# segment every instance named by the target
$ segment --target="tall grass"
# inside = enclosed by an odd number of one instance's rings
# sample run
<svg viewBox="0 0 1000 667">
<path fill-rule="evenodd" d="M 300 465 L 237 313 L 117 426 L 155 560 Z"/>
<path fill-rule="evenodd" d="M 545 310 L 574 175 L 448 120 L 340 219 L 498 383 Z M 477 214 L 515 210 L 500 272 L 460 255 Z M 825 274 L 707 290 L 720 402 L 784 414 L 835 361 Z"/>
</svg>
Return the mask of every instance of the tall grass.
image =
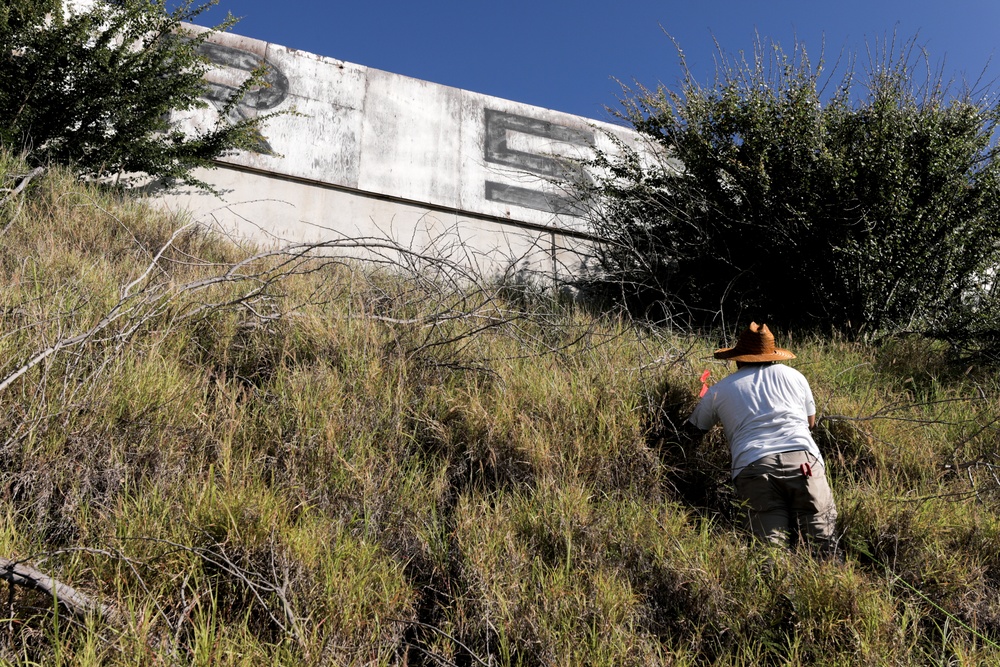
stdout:
<svg viewBox="0 0 1000 667">
<path fill-rule="evenodd" d="M 840 508 L 841 559 L 819 563 L 804 553 L 774 552 L 748 539 L 728 485 L 728 454 L 718 431 L 695 443 L 681 438 L 677 428 L 694 406 L 705 368 L 716 381 L 729 370 L 711 359 L 712 340 L 599 316 L 489 284 L 464 293 L 419 276 L 381 272 L 324 257 L 259 259 L 233 280 L 212 281 L 255 252 L 54 170 L 0 210 L 0 310 L 0 411 L 0 556 L 23 560 L 114 608 L 112 617 L 78 619 L 41 593 L 13 588 L 0 624 L 0 659 L 9 664 L 118 665 L 786 665 L 972 665 L 1000 661 L 1000 479 L 995 475 L 1000 391 L 988 369 L 954 368 L 944 351 L 907 338 L 869 346 L 832 339 L 788 339 L 820 405 L 819 439 Z M 24 167 L 3 155 L 0 170 L 7 179 Z M 25 371 L 25 364 L 53 346 L 56 350 Z"/>
</svg>

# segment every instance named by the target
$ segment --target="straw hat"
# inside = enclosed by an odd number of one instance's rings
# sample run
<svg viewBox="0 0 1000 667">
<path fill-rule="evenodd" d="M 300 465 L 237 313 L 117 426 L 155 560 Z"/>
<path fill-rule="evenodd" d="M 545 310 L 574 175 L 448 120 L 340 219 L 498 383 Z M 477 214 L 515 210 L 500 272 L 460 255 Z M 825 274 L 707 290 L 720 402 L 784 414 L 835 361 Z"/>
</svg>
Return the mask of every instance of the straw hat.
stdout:
<svg viewBox="0 0 1000 667">
<path fill-rule="evenodd" d="M 775 347 L 775 338 L 766 325 L 759 325 L 752 321 L 747 330 L 741 334 L 735 347 L 718 349 L 713 356 L 718 359 L 727 359 L 742 362 L 755 362 L 778 361 L 795 358 L 794 354 L 788 350 Z"/>
</svg>

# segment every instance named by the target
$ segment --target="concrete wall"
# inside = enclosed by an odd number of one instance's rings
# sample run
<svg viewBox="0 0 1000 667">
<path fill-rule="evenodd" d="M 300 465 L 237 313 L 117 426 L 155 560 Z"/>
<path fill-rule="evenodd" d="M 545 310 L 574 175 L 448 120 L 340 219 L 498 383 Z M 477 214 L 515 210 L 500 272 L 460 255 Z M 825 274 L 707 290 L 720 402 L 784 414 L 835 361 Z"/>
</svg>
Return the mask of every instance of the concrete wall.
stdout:
<svg viewBox="0 0 1000 667">
<path fill-rule="evenodd" d="M 632 141 L 629 131 L 597 121 L 405 77 L 232 34 L 216 34 L 204 50 L 214 67 L 208 78 L 211 109 L 184 120 L 194 128 L 214 123 L 226 97 L 260 61 L 268 65 L 267 86 L 254 91 L 234 113 L 240 117 L 295 111 L 269 120 L 257 152 L 228 156 L 219 169 L 198 174 L 221 191 L 221 197 L 187 190 L 160 197 L 164 206 L 184 209 L 230 233 L 266 241 L 311 241 L 338 236 L 389 237 L 418 249 L 437 242 L 474 258 L 485 271 L 515 267 L 527 271 L 570 273 L 578 271 L 587 247 L 586 228 L 571 192 L 573 184 L 590 178 L 577 162 L 592 155 L 594 147 L 613 150 L 607 131 Z"/>
</svg>

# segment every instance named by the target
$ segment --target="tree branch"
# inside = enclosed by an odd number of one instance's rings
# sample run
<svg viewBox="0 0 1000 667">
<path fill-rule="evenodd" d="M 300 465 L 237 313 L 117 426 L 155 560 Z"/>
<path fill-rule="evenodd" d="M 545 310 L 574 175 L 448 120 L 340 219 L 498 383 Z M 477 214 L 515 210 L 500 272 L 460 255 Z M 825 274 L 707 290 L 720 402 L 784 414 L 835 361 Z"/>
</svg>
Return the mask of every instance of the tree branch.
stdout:
<svg viewBox="0 0 1000 667">
<path fill-rule="evenodd" d="M 0 578 L 14 585 L 50 594 L 61 605 L 75 616 L 82 619 L 95 614 L 107 619 L 118 619 L 118 614 L 116 610 L 67 585 L 24 563 L 0 557 Z"/>
</svg>

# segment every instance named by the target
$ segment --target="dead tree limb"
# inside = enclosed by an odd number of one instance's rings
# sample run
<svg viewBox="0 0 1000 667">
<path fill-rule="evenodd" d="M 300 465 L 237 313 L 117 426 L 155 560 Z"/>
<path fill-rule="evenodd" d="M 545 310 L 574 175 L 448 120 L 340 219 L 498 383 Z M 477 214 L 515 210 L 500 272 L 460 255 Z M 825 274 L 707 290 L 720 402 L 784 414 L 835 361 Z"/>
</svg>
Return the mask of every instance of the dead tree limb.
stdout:
<svg viewBox="0 0 1000 667">
<path fill-rule="evenodd" d="M 107 619 L 117 618 L 117 614 L 113 607 L 106 605 L 71 587 L 24 563 L 0 557 L 0 578 L 14 585 L 50 594 L 64 608 L 78 618 L 83 619 L 95 614 Z"/>
<path fill-rule="evenodd" d="M 45 169 L 42 167 L 37 167 L 22 178 L 16 187 L 10 189 L 0 202 L 0 206 L 4 205 L 14 197 L 24 190 L 33 179 L 44 173 Z M 4 228 L 0 231 L 0 235 L 5 234 L 14 223 L 20 212 L 20 204 L 16 213 L 11 216 L 10 220 Z"/>
<path fill-rule="evenodd" d="M 42 167 L 37 167 L 23 177 L 17 186 L 7 191 L 7 195 L 0 201 L 0 205 L 2 205 L 18 194 L 23 191 L 32 180 L 44 173 L 45 169 Z"/>
</svg>

